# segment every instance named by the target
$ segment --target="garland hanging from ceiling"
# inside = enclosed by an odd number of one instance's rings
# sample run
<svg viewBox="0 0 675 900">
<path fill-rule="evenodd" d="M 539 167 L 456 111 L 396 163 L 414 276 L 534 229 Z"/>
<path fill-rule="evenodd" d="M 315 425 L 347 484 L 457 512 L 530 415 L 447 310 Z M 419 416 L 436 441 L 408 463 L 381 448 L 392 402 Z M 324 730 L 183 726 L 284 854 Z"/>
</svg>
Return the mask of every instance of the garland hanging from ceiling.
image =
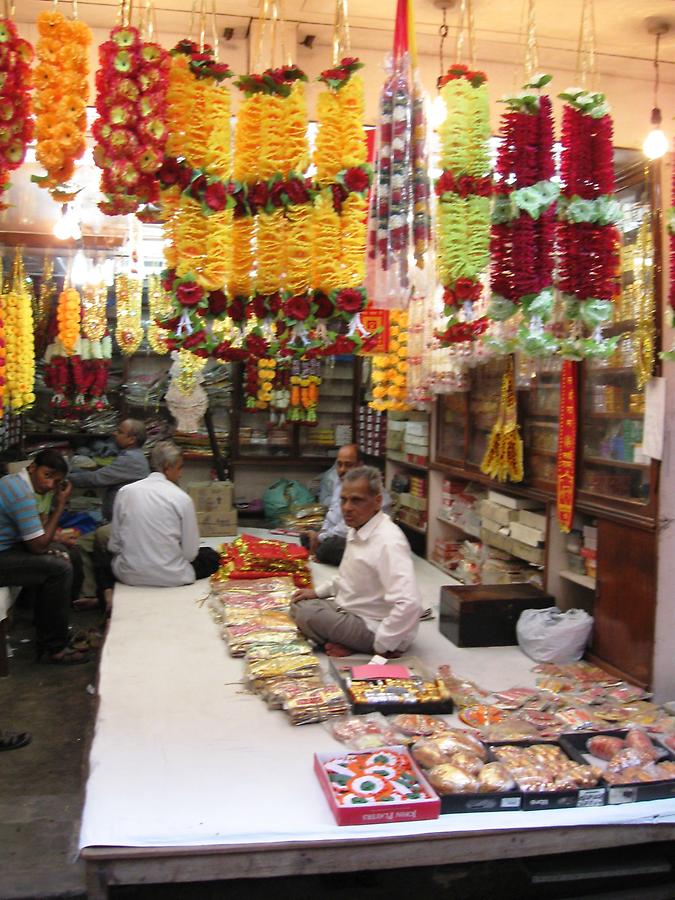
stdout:
<svg viewBox="0 0 675 900">
<path fill-rule="evenodd" d="M 10 18 L 2 18 L 0 22 L 0 108 L 2 112 L 2 121 L 0 125 L 0 211 L 8 208 L 3 196 L 10 186 L 10 172 L 17 169 L 24 161 L 27 147 L 34 135 L 34 122 L 32 116 L 30 90 L 32 82 L 31 68 L 34 52 L 30 43 L 19 37 L 15 24 Z"/>
</svg>

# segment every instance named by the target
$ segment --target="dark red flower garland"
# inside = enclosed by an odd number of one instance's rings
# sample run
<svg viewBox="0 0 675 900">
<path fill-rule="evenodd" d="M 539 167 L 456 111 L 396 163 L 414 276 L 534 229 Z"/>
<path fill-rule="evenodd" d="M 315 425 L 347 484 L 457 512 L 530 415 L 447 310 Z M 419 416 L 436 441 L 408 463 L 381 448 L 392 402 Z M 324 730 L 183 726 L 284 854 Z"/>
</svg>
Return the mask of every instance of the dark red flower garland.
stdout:
<svg viewBox="0 0 675 900">
<path fill-rule="evenodd" d="M 11 19 L 0 19 L 0 211 L 8 208 L 2 197 L 10 186 L 10 172 L 18 168 L 24 162 L 27 146 L 34 137 L 34 122 L 31 112 L 30 92 L 31 84 L 31 64 L 34 54 L 33 48 L 29 42 L 19 37 L 15 25 Z"/>
<path fill-rule="evenodd" d="M 113 28 L 109 39 L 99 47 L 100 67 L 96 74 L 98 119 L 93 124 L 92 131 L 97 142 L 94 151 L 95 164 L 102 170 L 101 188 L 106 198 L 98 207 L 107 215 L 120 215 L 139 212 L 145 220 L 154 216 L 146 207 L 154 207 L 159 198 L 158 170 L 162 163 L 167 134 L 166 119 L 166 96 L 168 81 L 169 54 L 157 44 L 142 41 L 138 29 L 127 26 Z"/>
<path fill-rule="evenodd" d="M 607 304 L 617 296 L 620 237 L 615 223 L 618 219 L 618 209 L 612 209 L 612 196 L 615 186 L 612 138 L 613 130 L 612 121 L 602 95 L 591 95 L 578 91 L 560 95 L 566 101 L 563 111 L 561 173 L 564 199 L 561 203 L 561 219 L 558 229 L 559 255 L 559 286 L 568 302 L 567 316 L 572 322 L 583 323 L 592 328 L 608 319 Z M 569 349 L 573 358 L 580 353 L 578 339 L 573 336 Z"/>
<path fill-rule="evenodd" d="M 555 169 L 553 154 L 553 124 L 551 99 L 546 95 L 538 96 L 532 93 L 524 100 L 520 94 L 508 101 L 511 107 L 502 117 L 501 140 L 497 157 L 495 193 L 496 201 L 491 232 L 492 286 L 493 299 L 488 315 L 496 319 L 506 319 L 523 304 L 528 315 L 528 301 L 543 298 L 536 308 L 537 314 L 551 315 L 552 297 L 557 192 L 551 182 Z M 536 197 L 520 200 L 518 191 L 542 188 L 549 191 L 538 203 Z M 536 83 L 526 86 L 526 90 L 536 90 L 548 83 L 549 77 L 545 76 Z M 543 291 L 549 291 L 550 301 L 542 296 Z"/>
</svg>

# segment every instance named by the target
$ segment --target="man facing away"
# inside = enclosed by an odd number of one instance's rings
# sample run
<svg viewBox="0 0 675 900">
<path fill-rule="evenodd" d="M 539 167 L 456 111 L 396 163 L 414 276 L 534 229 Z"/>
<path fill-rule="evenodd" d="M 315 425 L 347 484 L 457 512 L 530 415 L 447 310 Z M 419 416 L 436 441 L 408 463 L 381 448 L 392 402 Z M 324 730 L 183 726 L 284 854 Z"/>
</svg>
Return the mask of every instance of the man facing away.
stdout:
<svg viewBox="0 0 675 900">
<path fill-rule="evenodd" d="M 193 501 L 179 486 L 183 468 L 182 451 L 173 442 L 165 441 L 154 446 L 151 455 L 152 472 L 146 479 L 121 487 L 115 502 L 111 532 L 106 556 L 98 549 L 95 562 L 99 595 L 110 606 L 113 583 L 117 580 L 129 585 L 167 587 L 189 584 L 213 574 L 218 568 L 219 556 L 209 547 L 199 548 L 200 537 Z"/>
<path fill-rule="evenodd" d="M 73 574 L 72 565 L 66 553 L 51 553 L 60 517 L 65 508 L 72 489 L 66 478 L 67 464 L 64 458 L 54 450 L 42 450 L 25 470 L 0 478 L 0 585 L 33 587 L 37 658 L 59 665 L 68 665 L 86 662 L 89 655 L 69 647 L 69 619 Z M 43 523 L 39 515 L 35 494 L 42 495 L 53 492 L 52 508 Z"/>
<path fill-rule="evenodd" d="M 324 645 L 328 655 L 343 655 L 347 652 L 373 653 L 396 655 L 408 649 L 415 637 L 423 610 L 419 590 L 415 578 L 410 548 L 404 534 L 381 509 L 383 492 L 380 473 L 371 466 L 362 466 L 346 471 L 341 484 L 341 510 L 348 529 L 345 552 L 336 577 L 313 589 L 301 589 L 295 592 L 291 612 L 300 630 L 319 645 Z"/>
</svg>

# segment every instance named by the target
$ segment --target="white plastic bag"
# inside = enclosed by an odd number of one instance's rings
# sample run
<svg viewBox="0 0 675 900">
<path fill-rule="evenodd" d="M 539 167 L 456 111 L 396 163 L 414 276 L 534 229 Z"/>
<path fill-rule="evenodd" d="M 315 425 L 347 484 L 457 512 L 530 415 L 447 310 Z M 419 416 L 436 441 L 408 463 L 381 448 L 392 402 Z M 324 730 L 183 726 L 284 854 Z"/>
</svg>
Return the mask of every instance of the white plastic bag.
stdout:
<svg viewBox="0 0 675 900">
<path fill-rule="evenodd" d="M 518 643 L 523 652 L 537 662 L 551 662 L 563 664 L 581 659 L 591 633 L 593 618 L 582 609 L 572 609 L 564 613 L 555 607 L 544 609 L 536 609 L 524 610 L 518 620 L 516 630 Z"/>
</svg>

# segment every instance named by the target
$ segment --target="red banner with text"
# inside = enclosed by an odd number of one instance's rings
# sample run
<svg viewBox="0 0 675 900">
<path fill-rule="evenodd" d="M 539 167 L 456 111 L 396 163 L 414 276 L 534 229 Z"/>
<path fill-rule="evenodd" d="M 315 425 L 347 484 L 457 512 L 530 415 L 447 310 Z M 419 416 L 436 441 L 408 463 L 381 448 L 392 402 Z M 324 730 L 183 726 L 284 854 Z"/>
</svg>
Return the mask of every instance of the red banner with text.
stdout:
<svg viewBox="0 0 675 900">
<path fill-rule="evenodd" d="M 559 426 L 557 456 L 557 516 L 561 531 L 567 533 L 571 530 L 574 514 L 578 423 L 578 392 L 579 364 L 565 359 L 561 372 Z"/>
</svg>

